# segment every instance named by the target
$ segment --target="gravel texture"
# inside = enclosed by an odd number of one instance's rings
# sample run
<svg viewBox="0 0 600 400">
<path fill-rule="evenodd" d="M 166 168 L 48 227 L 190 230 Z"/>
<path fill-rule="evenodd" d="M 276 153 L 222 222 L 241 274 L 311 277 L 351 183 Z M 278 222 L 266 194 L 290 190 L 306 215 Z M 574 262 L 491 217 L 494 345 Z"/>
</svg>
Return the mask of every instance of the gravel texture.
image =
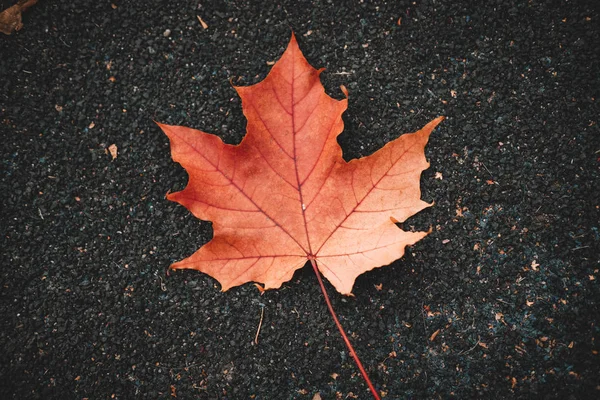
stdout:
<svg viewBox="0 0 600 400">
<path fill-rule="evenodd" d="M 341 99 L 340 83 L 350 90 L 349 108 L 339 140 L 348 159 L 369 154 L 404 132 L 414 131 L 439 114 L 448 117 L 432 136 L 426 152 L 432 167 L 422 177 L 423 198 L 437 204 L 409 220 L 404 227 L 434 230 L 401 260 L 358 278 L 353 297 L 343 298 L 329 287 L 334 306 L 375 384 L 385 398 L 591 399 L 600 397 L 600 222 L 600 13 L 596 1 L 466 1 L 310 2 L 106 0 L 66 1 L 45 0 L 23 14 L 24 29 L 10 36 L 0 36 L 0 243 L 2 266 L 0 277 L 0 399 L 286 399 L 369 399 L 369 394 L 328 313 L 311 268 L 304 268 L 279 290 L 261 294 L 250 284 L 221 293 L 214 279 L 194 271 L 165 274 L 169 264 L 191 254 L 211 237 L 211 224 L 197 220 L 185 208 L 165 200 L 165 192 L 183 189 L 188 175 L 170 159 L 168 141 L 152 120 L 190 126 L 218 134 L 229 144 L 241 141 L 245 125 L 240 102 L 231 86 L 258 83 L 281 54 L 293 29 L 310 64 L 328 69 L 321 76 L 329 94 Z M 263 309 L 264 317 L 258 344 L 253 343 Z"/>
</svg>

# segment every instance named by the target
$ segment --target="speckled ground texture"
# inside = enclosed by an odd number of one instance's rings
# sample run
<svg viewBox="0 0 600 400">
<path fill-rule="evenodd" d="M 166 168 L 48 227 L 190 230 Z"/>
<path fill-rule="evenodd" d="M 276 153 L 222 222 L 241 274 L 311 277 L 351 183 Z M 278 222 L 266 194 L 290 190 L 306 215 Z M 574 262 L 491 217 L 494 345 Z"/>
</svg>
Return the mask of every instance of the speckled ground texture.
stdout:
<svg viewBox="0 0 600 400">
<path fill-rule="evenodd" d="M 352 297 L 344 298 L 328 287 L 334 306 L 375 384 L 386 399 L 486 398 L 491 399 L 591 399 L 600 397 L 599 178 L 600 138 L 600 14 L 594 1 L 487 1 L 298 2 L 99 1 L 41 1 L 25 13 L 23 30 L 0 38 L 0 205 L 1 209 L 0 338 L 0 399 L 246 399 L 334 399 L 371 398 L 330 317 L 311 267 L 304 268 L 279 290 L 260 294 L 251 283 L 222 294 L 215 280 L 193 270 L 166 275 L 169 264 L 186 257 L 211 238 L 211 223 L 196 220 L 186 209 L 165 199 L 165 193 L 182 189 L 188 181 L 185 171 L 171 160 L 168 140 L 152 120 L 204 129 L 232 144 L 241 141 L 245 126 L 240 101 L 231 86 L 260 82 L 287 45 L 292 28 L 312 66 L 328 68 L 321 76 L 328 93 L 342 99 L 341 83 L 351 92 L 344 131 L 339 138 L 347 159 L 368 155 L 404 132 L 414 131 L 439 114 L 448 117 L 432 136 L 426 154 L 432 166 L 422 176 L 423 199 L 437 203 L 403 224 L 408 229 L 434 229 L 429 236 L 411 248 L 402 260 L 359 277 Z M 264 316 L 258 344 L 253 343 L 263 308 Z M 106 148 L 114 144 L 119 150 L 114 161 Z"/>
</svg>

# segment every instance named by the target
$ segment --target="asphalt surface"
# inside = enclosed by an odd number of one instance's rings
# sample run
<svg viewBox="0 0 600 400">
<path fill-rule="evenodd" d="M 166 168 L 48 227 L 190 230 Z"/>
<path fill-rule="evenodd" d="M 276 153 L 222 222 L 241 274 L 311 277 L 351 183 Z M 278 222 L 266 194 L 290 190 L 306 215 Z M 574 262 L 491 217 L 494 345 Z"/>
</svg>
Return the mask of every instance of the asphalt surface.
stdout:
<svg viewBox="0 0 600 400">
<path fill-rule="evenodd" d="M 349 88 L 349 106 L 340 140 L 346 159 L 368 155 L 404 132 L 414 131 L 440 114 L 448 117 L 432 136 L 426 154 L 432 166 L 422 176 L 423 199 L 437 203 L 405 223 L 405 228 L 434 230 L 401 260 L 359 277 L 352 297 L 339 296 L 329 286 L 332 302 L 373 381 L 386 399 L 486 398 L 491 399 L 592 399 L 600 397 L 600 223 L 600 12 L 595 1 L 494 1 L 284 2 L 92 1 L 63 2 L 43 0 L 23 14 L 23 30 L 0 38 L 0 251 L 0 399 L 270 399 L 370 399 L 370 395 L 331 320 L 311 268 L 304 268 L 279 290 L 260 294 L 251 283 L 222 293 L 214 279 L 194 271 L 165 274 L 170 263 L 186 257 L 211 238 L 211 223 L 196 220 L 186 209 L 165 199 L 165 193 L 182 189 L 188 180 L 185 171 L 170 159 L 168 140 L 152 121 L 191 126 L 220 135 L 228 144 L 241 141 L 245 125 L 240 102 L 231 86 L 258 83 L 283 51 L 293 29 L 311 65 L 328 69 L 321 75 L 328 94 L 341 99 L 340 84 Z M 264 311 L 258 344 L 253 342 Z"/>
</svg>

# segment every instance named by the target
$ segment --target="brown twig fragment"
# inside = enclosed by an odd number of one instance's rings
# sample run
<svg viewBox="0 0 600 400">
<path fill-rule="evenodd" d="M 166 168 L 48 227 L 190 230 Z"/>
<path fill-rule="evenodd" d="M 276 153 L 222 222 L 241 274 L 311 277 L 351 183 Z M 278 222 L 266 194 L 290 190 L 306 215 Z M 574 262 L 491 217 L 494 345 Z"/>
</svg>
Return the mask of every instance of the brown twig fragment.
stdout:
<svg viewBox="0 0 600 400">
<path fill-rule="evenodd" d="M 258 340 L 262 324 L 264 315 L 264 306 L 261 306 L 261 314 L 259 323 L 255 337 L 254 342 L 256 344 L 258 344 Z"/>
<path fill-rule="evenodd" d="M 14 31 L 19 31 L 23 27 L 21 14 L 33 5 L 37 3 L 38 0 L 19 0 L 18 3 L 8 8 L 0 13 L 0 32 L 9 35 Z"/>
</svg>

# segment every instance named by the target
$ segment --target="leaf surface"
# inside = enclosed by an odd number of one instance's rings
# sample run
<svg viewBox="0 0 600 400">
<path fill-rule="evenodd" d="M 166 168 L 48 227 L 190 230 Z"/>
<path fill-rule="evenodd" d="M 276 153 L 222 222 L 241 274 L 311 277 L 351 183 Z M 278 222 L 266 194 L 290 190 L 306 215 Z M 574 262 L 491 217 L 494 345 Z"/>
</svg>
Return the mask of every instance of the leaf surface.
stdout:
<svg viewBox="0 0 600 400">
<path fill-rule="evenodd" d="M 170 139 L 172 158 L 187 170 L 189 181 L 185 190 L 167 195 L 168 199 L 182 204 L 198 218 L 213 221 L 214 237 L 191 256 L 172 265 L 173 269 L 191 268 L 201 271 L 217 279 L 224 290 L 250 281 L 263 283 L 266 289 L 278 288 L 310 260 L 316 261 L 320 271 L 340 293 L 350 294 L 357 275 L 390 263 L 403 256 L 405 247 L 425 237 L 428 232 L 406 232 L 395 225 L 431 205 L 420 199 L 420 175 L 429 165 L 424 156 L 424 148 L 432 131 L 444 118 L 439 116 L 417 132 L 403 135 L 369 156 L 346 162 L 336 138 L 343 129 L 342 113 L 347 109 L 347 99 L 335 100 L 326 94 L 318 76 L 323 70 L 316 70 L 304 59 L 293 34 L 287 49 L 263 81 L 251 86 L 235 88 L 242 100 L 243 111 L 247 121 L 247 133 L 239 145 L 226 144 L 217 136 L 187 127 L 158 124 Z"/>
</svg>

